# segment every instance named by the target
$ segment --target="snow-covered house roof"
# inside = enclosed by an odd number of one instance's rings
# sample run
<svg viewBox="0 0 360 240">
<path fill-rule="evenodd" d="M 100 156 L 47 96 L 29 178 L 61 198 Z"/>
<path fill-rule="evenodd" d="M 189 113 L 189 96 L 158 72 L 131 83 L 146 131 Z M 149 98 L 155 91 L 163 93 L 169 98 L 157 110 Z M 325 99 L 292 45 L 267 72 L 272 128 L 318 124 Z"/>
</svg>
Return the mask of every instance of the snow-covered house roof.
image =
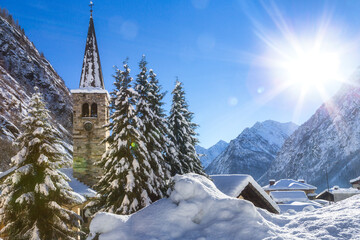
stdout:
<svg viewBox="0 0 360 240">
<path fill-rule="evenodd" d="M 330 187 L 329 192 L 327 189 L 317 195 L 316 199 L 323 199 L 336 202 L 340 201 L 355 195 L 360 194 L 360 190 L 355 188 L 340 188 L 337 186 L 335 186 L 331 188 Z"/>
<path fill-rule="evenodd" d="M 359 182 L 360 184 L 360 176 L 356 178 L 350 180 L 350 184 L 353 184 Z"/>
<path fill-rule="evenodd" d="M 91 14 L 89 25 L 87 38 L 84 57 L 80 83 L 80 88 L 87 88 L 91 87 L 96 88 L 105 89 L 104 84 L 102 72 L 99 52 L 98 48 L 93 20 L 93 18 Z"/>
<path fill-rule="evenodd" d="M 288 203 L 296 201 L 299 202 L 308 202 L 309 200 L 307 196 L 304 191 L 274 191 L 270 192 L 270 195 L 275 202 L 278 203 Z"/>
<path fill-rule="evenodd" d="M 86 197 L 92 198 L 90 197 L 95 197 L 97 193 L 92 189 L 75 178 L 73 176 L 73 168 L 64 168 L 59 170 L 66 175 L 70 180 L 69 184 L 73 191 L 82 196 L 82 200 L 85 201 Z"/>
<path fill-rule="evenodd" d="M 252 176 L 244 174 L 226 174 L 222 175 L 212 175 L 210 176 L 218 189 L 225 194 L 232 197 L 238 198 L 240 197 L 244 199 L 252 202 L 255 206 L 266 209 L 271 212 L 279 213 L 280 209 L 277 205 L 271 198 L 252 177 Z"/>
<path fill-rule="evenodd" d="M 306 183 L 301 182 L 291 179 L 282 179 L 278 181 L 277 181 L 272 185 L 267 185 L 263 187 L 264 190 L 269 191 L 280 191 L 299 190 L 304 190 L 302 191 L 309 190 L 315 190 L 318 188 L 314 186 Z"/>
</svg>

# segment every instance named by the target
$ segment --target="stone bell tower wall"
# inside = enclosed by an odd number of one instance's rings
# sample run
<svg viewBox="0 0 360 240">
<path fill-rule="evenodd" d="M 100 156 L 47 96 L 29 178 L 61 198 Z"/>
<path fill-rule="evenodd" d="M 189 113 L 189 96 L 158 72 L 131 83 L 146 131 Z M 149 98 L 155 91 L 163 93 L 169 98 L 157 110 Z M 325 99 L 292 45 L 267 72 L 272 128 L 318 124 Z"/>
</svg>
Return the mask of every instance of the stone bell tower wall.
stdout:
<svg viewBox="0 0 360 240">
<path fill-rule="evenodd" d="M 100 142 L 109 136 L 109 131 L 103 127 L 109 122 L 109 98 L 106 90 L 102 90 L 104 93 L 93 92 L 77 92 L 74 90 L 72 91 L 73 105 L 73 175 L 78 179 L 89 186 L 93 186 L 98 180 L 97 178 L 102 175 L 102 170 L 95 166 L 95 163 L 100 160 L 103 154 L 104 154 L 108 147 L 106 143 L 102 143 Z M 96 103 L 96 112 L 92 108 Z"/>
</svg>

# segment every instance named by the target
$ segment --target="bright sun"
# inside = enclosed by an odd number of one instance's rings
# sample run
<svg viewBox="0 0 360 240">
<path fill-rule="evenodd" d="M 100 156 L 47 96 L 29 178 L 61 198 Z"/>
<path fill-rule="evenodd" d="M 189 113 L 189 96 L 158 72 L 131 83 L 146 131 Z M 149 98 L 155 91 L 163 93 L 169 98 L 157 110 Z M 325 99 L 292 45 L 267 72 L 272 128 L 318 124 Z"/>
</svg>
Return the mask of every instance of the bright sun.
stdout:
<svg viewBox="0 0 360 240">
<path fill-rule="evenodd" d="M 306 52 L 302 52 L 293 57 L 289 57 L 288 61 L 284 62 L 284 69 L 286 73 L 289 83 L 299 85 L 305 87 L 321 87 L 325 84 L 338 79 L 339 73 L 339 66 L 340 62 L 339 57 L 336 53 L 331 53 L 316 51 L 310 51 Z"/>
</svg>

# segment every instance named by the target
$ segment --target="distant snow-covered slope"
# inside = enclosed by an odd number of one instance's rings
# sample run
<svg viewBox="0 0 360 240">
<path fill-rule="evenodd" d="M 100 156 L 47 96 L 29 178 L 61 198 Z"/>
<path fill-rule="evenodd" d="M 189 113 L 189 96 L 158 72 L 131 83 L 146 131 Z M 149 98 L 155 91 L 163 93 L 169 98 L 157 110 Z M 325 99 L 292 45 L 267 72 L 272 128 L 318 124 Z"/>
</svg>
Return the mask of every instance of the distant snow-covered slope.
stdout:
<svg viewBox="0 0 360 240">
<path fill-rule="evenodd" d="M 349 80 L 347 84 L 343 86 L 335 96 L 321 106 L 309 120 L 299 127 L 291 137 L 284 144 L 278 156 L 272 164 L 269 170 L 260 179 L 260 184 L 266 184 L 270 178 L 280 179 L 281 178 L 291 178 L 295 179 L 302 178 L 311 184 L 317 186 L 319 191 L 323 190 L 326 186 L 326 175 L 325 171 L 327 168 L 330 186 L 337 185 L 344 187 L 349 187 L 349 180 L 360 175 L 360 89 L 359 85 L 360 81 L 360 67 Z"/>
<path fill-rule="evenodd" d="M 229 143 L 226 142 L 222 140 L 221 140 L 211 147 L 207 149 L 197 145 L 195 148 L 196 148 L 196 151 L 199 156 L 201 162 L 204 168 L 205 168 L 219 155 L 226 149 L 229 144 Z"/>
<path fill-rule="evenodd" d="M 206 169 L 207 174 L 231 174 L 238 173 L 249 174 L 255 179 L 257 179 L 264 174 L 276 156 L 284 142 L 296 129 L 297 125 L 293 123 L 280 123 L 272 120 L 268 120 L 261 123 L 257 122 L 253 127 L 245 129 L 236 139 L 232 140 L 226 150 L 221 153 Z"/>
<path fill-rule="evenodd" d="M 17 28 L 7 22 L 4 18 L 0 17 L 0 150 L 3 151 L 2 147 L 7 146 L 6 151 L 14 151 L 11 142 L 21 131 L 21 121 L 27 112 L 28 104 L 34 86 L 37 86 L 42 93 L 49 109 L 51 111 L 52 121 L 60 132 L 64 141 L 64 147 L 67 151 L 69 159 L 71 156 L 72 134 L 72 123 L 71 119 L 72 115 L 72 104 L 70 92 L 62 80 L 51 65 L 39 51 L 35 47 L 33 43 Z M 0 154 L 0 170 L 7 170 L 10 158 L 10 154 Z"/>
</svg>

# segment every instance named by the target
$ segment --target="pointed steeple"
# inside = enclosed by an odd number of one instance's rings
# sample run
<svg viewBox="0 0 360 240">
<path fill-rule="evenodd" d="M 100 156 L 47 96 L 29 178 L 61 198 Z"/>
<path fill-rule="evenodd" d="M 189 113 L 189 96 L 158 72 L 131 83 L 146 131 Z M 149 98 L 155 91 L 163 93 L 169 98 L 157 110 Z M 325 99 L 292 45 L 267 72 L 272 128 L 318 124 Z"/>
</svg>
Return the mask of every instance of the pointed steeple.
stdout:
<svg viewBox="0 0 360 240">
<path fill-rule="evenodd" d="M 104 84 L 101 66 L 99 52 L 97 44 L 94 25 L 93 21 L 92 10 L 93 3 L 90 1 L 91 13 L 87 38 L 84 57 L 80 83 L 80 88 L 98 88 L 105 89 Z"/>
</svg>

